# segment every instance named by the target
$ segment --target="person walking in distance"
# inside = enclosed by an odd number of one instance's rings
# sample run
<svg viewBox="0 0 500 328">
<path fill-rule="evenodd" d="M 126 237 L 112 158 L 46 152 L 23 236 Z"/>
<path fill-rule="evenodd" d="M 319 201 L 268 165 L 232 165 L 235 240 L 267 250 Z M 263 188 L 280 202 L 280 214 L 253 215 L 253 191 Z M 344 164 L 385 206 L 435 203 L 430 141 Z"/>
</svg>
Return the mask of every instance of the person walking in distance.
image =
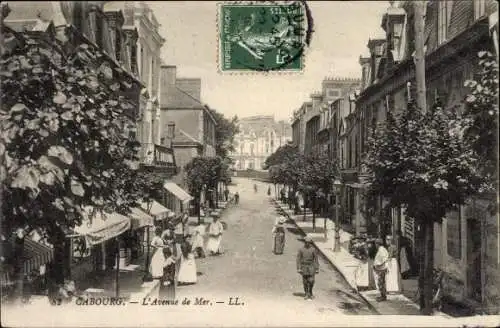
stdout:
<svg viewBox="0 0 500 328">
<path fill-rule="evenodd" d="M 236 192 L 234 196 L 235 202 L 235 204 L 238 204 L 239 203 L 239 199 L 240 197 L 238 192 Z"/>
<path fill-rule="evenodd" d="M 388 270 L 388 266 L 389 256 L 387 249 L 383 245 L 382 239 L 377 239 L 375 243 L 377 250 L 373 264 L 373 268 L 377 276 L 377 287 L 379 288 L 381 296 L 376 299 L 380 302 L 387 300 L 386 281 L 386 275 Z"/>
<path fill-rule="evenodd" d="M 225 201 L 227 202 L 229 198 L 229 190 L 226 188 L 224 191 Z"/>
<path fill-rule="evenodd" d="M 296 265 L 297 263 L 297 271 L 302 277 L 305 294 L 304 299 L 308 300 L 312 300 L 314 297 L 312 292 L 313 290 L 315 280 L 315 276 L 319 271 L 319 264 L 318 257 L 316 251 L 312 246 L 312 240 L 308 235 L 304 239 L 304 246 L 300 248 L 297 254 Z"/>
</svg>

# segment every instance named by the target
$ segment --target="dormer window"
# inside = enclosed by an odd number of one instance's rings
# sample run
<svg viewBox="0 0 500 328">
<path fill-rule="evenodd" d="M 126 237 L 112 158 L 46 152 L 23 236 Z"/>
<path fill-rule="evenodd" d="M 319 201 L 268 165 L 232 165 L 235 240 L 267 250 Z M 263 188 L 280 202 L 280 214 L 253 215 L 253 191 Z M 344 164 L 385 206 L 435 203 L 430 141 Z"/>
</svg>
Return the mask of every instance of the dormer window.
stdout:
<svg viewBox="0 0 500 328">
<path fill-rule="evenodd" d="M 438 13 L 439 11 L 438 20 L 438 44 L 441 44 L 447 40 L 447 36 L 448 28 L 451 17 L 451 13 L 452 9 L 453 1 L 445 0 L 447 1 L 438 1 Z"/>
<path fill-rule="evenodd" d="M 480 18 L 485 15 L 485 0 L 475 0 L 474 3 L 474 19 L 476 20 Z"/>
</svg>

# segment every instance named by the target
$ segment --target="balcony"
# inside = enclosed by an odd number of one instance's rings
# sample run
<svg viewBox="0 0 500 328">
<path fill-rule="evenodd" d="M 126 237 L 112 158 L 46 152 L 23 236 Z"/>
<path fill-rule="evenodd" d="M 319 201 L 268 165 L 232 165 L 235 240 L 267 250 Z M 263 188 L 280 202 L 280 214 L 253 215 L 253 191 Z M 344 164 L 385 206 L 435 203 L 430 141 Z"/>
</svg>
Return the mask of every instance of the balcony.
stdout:
<svg viewBox="0 0 500 328">
<path fill-rule="evenodd" d="M 176 164 L 174 154 L 172 148 L 164 145 L 160 145 L 151 143 L 143 143 L 141 149 L 139 156 L 140 158 L 141 166 L 149 171 L 154 171 L 169 172 L 175 175 L 176 168 Z"/>
</svg>

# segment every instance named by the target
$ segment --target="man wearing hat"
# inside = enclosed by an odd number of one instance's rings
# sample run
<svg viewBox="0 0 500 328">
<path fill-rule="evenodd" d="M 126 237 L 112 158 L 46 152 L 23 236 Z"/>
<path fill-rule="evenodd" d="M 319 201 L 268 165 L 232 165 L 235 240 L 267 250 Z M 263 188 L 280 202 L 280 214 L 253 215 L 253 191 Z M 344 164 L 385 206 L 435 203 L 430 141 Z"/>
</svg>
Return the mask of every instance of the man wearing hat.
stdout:
<svg viewBox="0 0 500 328">
<path fill-rule="evenodd" d="M 314 297 L 312 293 L 313 288 L 315 280 L 315 276 L 319 271 L 319 264 L 318 257 L 315 250 L 312 246 L 312 240 L 308 235 L 304 239 L 304 246 L 299 249 L 297 256 L 297 267 L 298 273 L 302 275 L 305 294 L 304 299 L 312 300 Z"/>
<path fill-rule="evenodd" d="M 389 256 L 387 249 L 384 247 L 382 239 L 378 238 L 375 242 L 376 248 L 377 248 L 377 252 L 374 259 L 373 268 L 377 276 L 377 284 L 380 291 L 381 295 L 376 301 L 387 301 L 386 290 L 386 275 L 388 270 L 388 266 Z"/>
</svg>

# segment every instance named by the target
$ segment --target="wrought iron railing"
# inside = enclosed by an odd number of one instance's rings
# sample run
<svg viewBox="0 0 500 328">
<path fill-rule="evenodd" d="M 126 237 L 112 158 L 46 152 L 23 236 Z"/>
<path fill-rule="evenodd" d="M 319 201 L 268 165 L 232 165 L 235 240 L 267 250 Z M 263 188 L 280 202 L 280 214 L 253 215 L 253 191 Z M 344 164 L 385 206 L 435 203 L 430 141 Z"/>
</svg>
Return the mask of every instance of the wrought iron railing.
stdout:
<svg viewBox="0 0 500 328">
<path fill-rule="evenodd" d="M 150 143 L 143 143 L 141 149 L 140 155 L 141 163 L 148 166 L 175 166 L 175 163 L 172 149 L 168 147 L 161 145 Z"/>
</svg>

